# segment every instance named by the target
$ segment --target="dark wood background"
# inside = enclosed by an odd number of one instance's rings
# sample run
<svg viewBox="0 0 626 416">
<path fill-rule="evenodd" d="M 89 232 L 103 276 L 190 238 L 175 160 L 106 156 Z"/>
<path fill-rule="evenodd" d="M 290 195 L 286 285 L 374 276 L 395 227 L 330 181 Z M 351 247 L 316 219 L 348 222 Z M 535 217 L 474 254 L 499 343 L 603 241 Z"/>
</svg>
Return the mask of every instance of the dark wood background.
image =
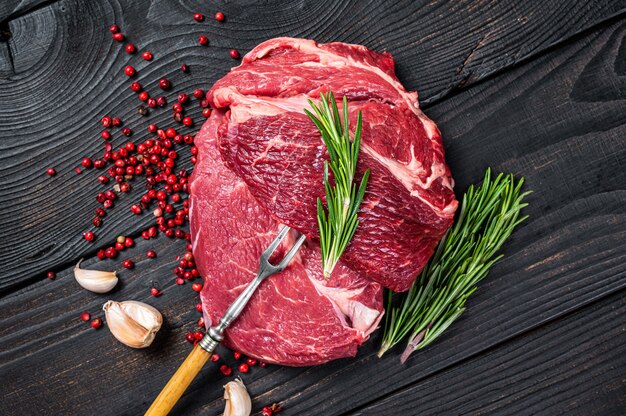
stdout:
<svg viewBox="0 0 626 416">
<path fill-rule="evenodd" d="M 414 355 L 400 366 L 398 350 L 376 359 L 381 334 L 374 335 L 355 357 L 312 368 L 258 367 L 242 377 L 253 395 L 255 412 L 268 403 L 283 402 L 285 415 L 533 414 L 626 415 L 626 3 L 617 0 L 501 1 L 270 1 L 243 0 L 222 2 L 147 0 L 3 0 L 0 4 L 0 367 L 1 415 L 141 415 L 189 350 L 183 334 L 193 330 L 199 314 L 193 310 L 197 298 L 188 285 L 175 286 L 171 270 L 184 245 L 162 237 L 145 244 L 138 236 L 152 219 L 132 215 L 128 209 L 138 193 L 123 197 L 98 233 L 98 244 L 87 244 L 80 235 L 89 228 L 99 186 L 92 171 L 77 176 L 73 170 L 83 156 L 101 154 L 100 116 L 116 114 L 137 131 L 144 131 L 146 122 L 136 112 L 137 102 L 121 69 L 130 62 L 140 69 L 139 81 L 153 90 L 160 77 L 170 76 L 177 91 L 208 87 L 235 63 L 227 54 L 234 46 L 244 53 L 262 41 L 277 36 L 309 37 L 321 42 L 345 41 L 391 52 L 396 58 L 398 75 L 407 88 L 418 90 L 424 110 L 441 128 L 458 193 L 481 178 L 486 167 L 525 176 L 531 190 L 529 219 L 505 246 L 506 259 L 497 265 L 468 303 L 468 311 L 437 343 Z M 98 312 L 106 299 L 147 301 L 161 310 L 167 321 L 154 346 L 144 351 L 131 350 L 116 342 L 104 327 L 96 332 L 78 319 L 81 311 Z M 86 266 L 121 269 L 120 262 L 96 263 L 95 250 L 121 234 L 137 237 L 138 247 L 121 257 L 137 260 L 136 269 L 122 272 L 120 288 L 100 297 L 80 289 L 72 277 L 72 266 L 84 256 Z M 214 364 L 206 367 L 173 412 L 180 415 L 220 415 L 223 378 Z M 152 50 L 156 58 L 150 65 L 125 53 L 111 38 L 107 28 L 115 21 L 139 48 Z M 202 25 L 191 20 L 195 11 L 211 16 L 219 9 L 228 17 L 221 25 L 209 17 Z M 160 110 L 149 118 L 159 125 L 169 124 L 170 112 Z M 166 292 L 158 300 L 148 294 L 153 280 Z M 143 253 L 152 246 L 159 252 L 158 260 L 146 260 Z M 201 33 L 211 38 L 210 47 L 198 47 L 196 40 Z M 192 68 L 189 77 L 178 71 L 183 61 Z M 43 172 L 51 165 L 60 173 L 53 179 Z M 45 279 L 47 270 L 57 271 L 56 281 Z"/>
</svg>

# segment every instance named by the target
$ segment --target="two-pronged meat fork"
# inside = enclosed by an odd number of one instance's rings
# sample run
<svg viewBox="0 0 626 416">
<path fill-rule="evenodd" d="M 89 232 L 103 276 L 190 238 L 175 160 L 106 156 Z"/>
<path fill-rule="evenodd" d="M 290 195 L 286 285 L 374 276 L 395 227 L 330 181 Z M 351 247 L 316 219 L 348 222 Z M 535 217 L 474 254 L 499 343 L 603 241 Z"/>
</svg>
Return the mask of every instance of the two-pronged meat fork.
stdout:
<svg viewBox="0 0 626 416">
<path fill-rule="evenodd" d="M 167 415 L 190 384 L 212 354 L 216 347 L 224 338 L 224 331 L 240 314 L 260 284 L 264 279 L 285 269 L 305 240 L 305 235 L 301 236 L 278 264 L 274 265 L 269 262 L 270 257 L 291 229 L 285 226 L 262 254 L 260 258 L 260 266 L 256 276 L 225 312 L 218 325 L 211 327 L 208 332 L 194 348 L 163 389 L 147 411 L 144 416 Z"/>
</svg>

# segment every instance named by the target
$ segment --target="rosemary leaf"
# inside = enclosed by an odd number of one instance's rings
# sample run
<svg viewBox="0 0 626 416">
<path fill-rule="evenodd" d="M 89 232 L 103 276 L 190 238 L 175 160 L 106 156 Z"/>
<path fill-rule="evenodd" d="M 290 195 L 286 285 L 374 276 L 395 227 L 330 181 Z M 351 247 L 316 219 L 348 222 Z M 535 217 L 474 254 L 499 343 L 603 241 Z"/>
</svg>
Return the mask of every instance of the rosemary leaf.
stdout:
<svg viewBox="0 0 626 416">
<path fill-rule="evenodd" d="M 389 291 L 386 319 L 382 345 L 378 353 L 379 357 L 403 340 L 407 340 L 407 345 L 401 357 L 403 363 L 413 351 L 426 347 L 435 340 L 464 312 L 466 299 L 476 290 L 476 286 L 488 273 L 492 265 L 503 257 L 497 253 L 516 227 L 528 217 L 520 217 L 520 211 L 528 204 L 521 202 L 530 192 L 521 193 L 523 178 L 516 182 L 512 175 L 499 174 L 494 180 L 491 176 L 491 170 L 487 169 L 483 182 L 479 187 L 470 186 L 464 195 L 457 221 L 440 242 L 433 256 L 424 268 L 409 291 L 398 295 L 398 307 L 393 304 L 393 293 Z"/>
<path fill-rule="evenodd" d="M 329 154 L 329 160 L 324 165 L 324 181 L 326 201 L 327 206 L 325 211 L 321 198 L 317 199 L 317 218 L 320 235 L 320 243 L 324 276 L 329 278 L 335 266 L 354 235 L 359 223 L 357 213 L 363 198 L 369 177 L 369 169 L 365 172 L 358 187 L 354 181 L 360 148 L 362 127 L 362 116 L 359 110 L 354 135 L 350 137 L 347 99 L 343 97 L 341 118 L 333 93 L 321 93 L 320 102 L 318 106 L 309 100 L 313 112 L 306 109 L 304 111 L 317 127 Z M 334 180 L 334 187 L 330 181 L 330 171 Z"/>
</svg>

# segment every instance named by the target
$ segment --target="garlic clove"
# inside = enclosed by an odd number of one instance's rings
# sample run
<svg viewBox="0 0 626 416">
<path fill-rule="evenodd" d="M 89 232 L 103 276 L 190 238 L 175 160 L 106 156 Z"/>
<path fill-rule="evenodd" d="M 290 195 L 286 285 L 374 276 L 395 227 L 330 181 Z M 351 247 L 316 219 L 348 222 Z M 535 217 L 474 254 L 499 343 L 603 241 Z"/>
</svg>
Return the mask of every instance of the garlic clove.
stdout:
<svg viewBox="0 0 626 416">
<path fill-rule="evenodd" d="M 249 416 L 251 413 L 252 405 L 250 396 L 243 382 L 240 378 L 238 378 L 228 383 L 224 387 L 224 398 L 226 401 L 225 408 L 223 416 Z"/>
<path fill-rule="evenodd" d="M 88 290 L 95 293 L 106 293 L 112 290 L 118 282 L 118 279 L 115 272 L 82 269 L 80 268 L 81 258 L 74 269 L 75 278 L 79 285 Z"/>
<path fill-rule="evenodd" d="M 103 305 L 108 326 L 114 337 L 127 346 L 134 348 L 144 348 L 149 346 L 153 341 L 162 324 L 162 315 L 157 309 L 145 303 L 134 301 L 117 302 L 110 300 Z"/>
</svg>

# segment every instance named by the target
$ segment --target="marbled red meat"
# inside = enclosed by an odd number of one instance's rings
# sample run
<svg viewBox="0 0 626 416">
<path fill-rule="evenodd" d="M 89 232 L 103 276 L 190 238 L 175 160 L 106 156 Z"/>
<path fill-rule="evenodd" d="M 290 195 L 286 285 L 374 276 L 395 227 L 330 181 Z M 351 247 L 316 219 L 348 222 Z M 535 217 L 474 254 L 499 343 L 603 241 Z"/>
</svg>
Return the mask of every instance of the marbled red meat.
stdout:
<svg viewBox="0 0 626 416">
<path fill-rule="evenodd" d="M 394 60 L 389 53 L 376 53 L 362 46 L 339 43 L 321 44 L 305 39 L 278 38 L 262 43 L 245 56 L 241 64 L 212 86 L 207 97 L 216 111 L 195 139 L 201 153 L 191 183 L 191 223 L 195 256 L 206 283 L 202 295 L 206 316 L 214 321 L 254 275 L 260 253 L 284 223 L 307 236 L 307 245 L 291 267 L 263 284 L 247 311 L 230 331 L 226 343 L 248 354 L 272 362 L 291 365 L 307 365 L 355 354 L 356 348 L 375 327 L 382 313 L 382 285 L 397 291 L 407 290 L 432 254 L 436 245 L 451 224 L 457 204 L 452 188 L 453 181 L 446 163 L 439 129 L 419 110 L 416 92 L 407 92 L 394 75 Z M 358 169 L 359 177 L 368 167 L 372 173 L 359 215 L 360 226 L 329 281 L 321 278 L 315 200 L 324 196 L 322 170 L 327 154 L 315 126 L 303 113 L 310 99 L 317 100 L 320 93 L 329 91 L 348 99 L 352 127 L 359 110 L 363 115 L 362 149 Z M 351 306 L 339 306 L 349 297 Z"/>
<path fill-rule="evenodd" d="M 231 348 L 267 362 L 294 366 L 320 364 L 332 359 L 355 355 L 357 348 L 377 326 L 383 314 L 382 287 L 377 283 L 364 278 L 344 265 L 339 265 L 330 280 L 322 276 L 319 246 L 313 242 L 307 242 L 285 271 L 267 279 L 262 283 L 242 314 L 227 330 L 224 343 Z M 216 145 L 216 130 L 223 117 L 222 111 L 215 111 L 196 137 L 200 157 L 194 171 L 191 187 L 191 220 L 193 247 L 197 265 L 206 281 L 201 295 L 207 327 L 216 323 L 230 304 L 256 274 L 260 255 L 284 225 L 272 218 L 251 194 L 247 185 L 223 163 Z M 295 236 L 291 234 L 284 245 L 290 247 Z"/>
<path fill-rule="evenodd" d="M 362 46 L 337 43 L 318 45 L 312 40 L 277 38 L 261 44 L 244 57 L 243 63 L 217 82 L 207 96 L 214 107 L 228 110 L 218 129 L 218 142 L 225 164 L 248 184 L 250 191 L 272 216 L 313 238 L 318 236 L 315 200 L 324 194 L 322 178 L 323 162 L 327 156 L 319 134 L 303 112 L 308 106 L 307 99 L 318 99 L 320 92 L 333 91 L 337 97 L 347 96 L 353 127 L 358 110 L 363 114 L 362 153 L 359 165 L 360 173 L 370 167 L 371 173 L 366 195 L 359 214 L 361 224 L 342 260 L 361 275 L 396 291 L 407 290 L 432 254 L 436 245 L 452 222 L 457 203 L 452 188 L 453 182 L 445 160 L 440 133 L 435 124 L 419 110 L 416 93 L 406 91 L 394 75 L 394 60 L 388 53 L 379 54 Z"/>
</svg>

